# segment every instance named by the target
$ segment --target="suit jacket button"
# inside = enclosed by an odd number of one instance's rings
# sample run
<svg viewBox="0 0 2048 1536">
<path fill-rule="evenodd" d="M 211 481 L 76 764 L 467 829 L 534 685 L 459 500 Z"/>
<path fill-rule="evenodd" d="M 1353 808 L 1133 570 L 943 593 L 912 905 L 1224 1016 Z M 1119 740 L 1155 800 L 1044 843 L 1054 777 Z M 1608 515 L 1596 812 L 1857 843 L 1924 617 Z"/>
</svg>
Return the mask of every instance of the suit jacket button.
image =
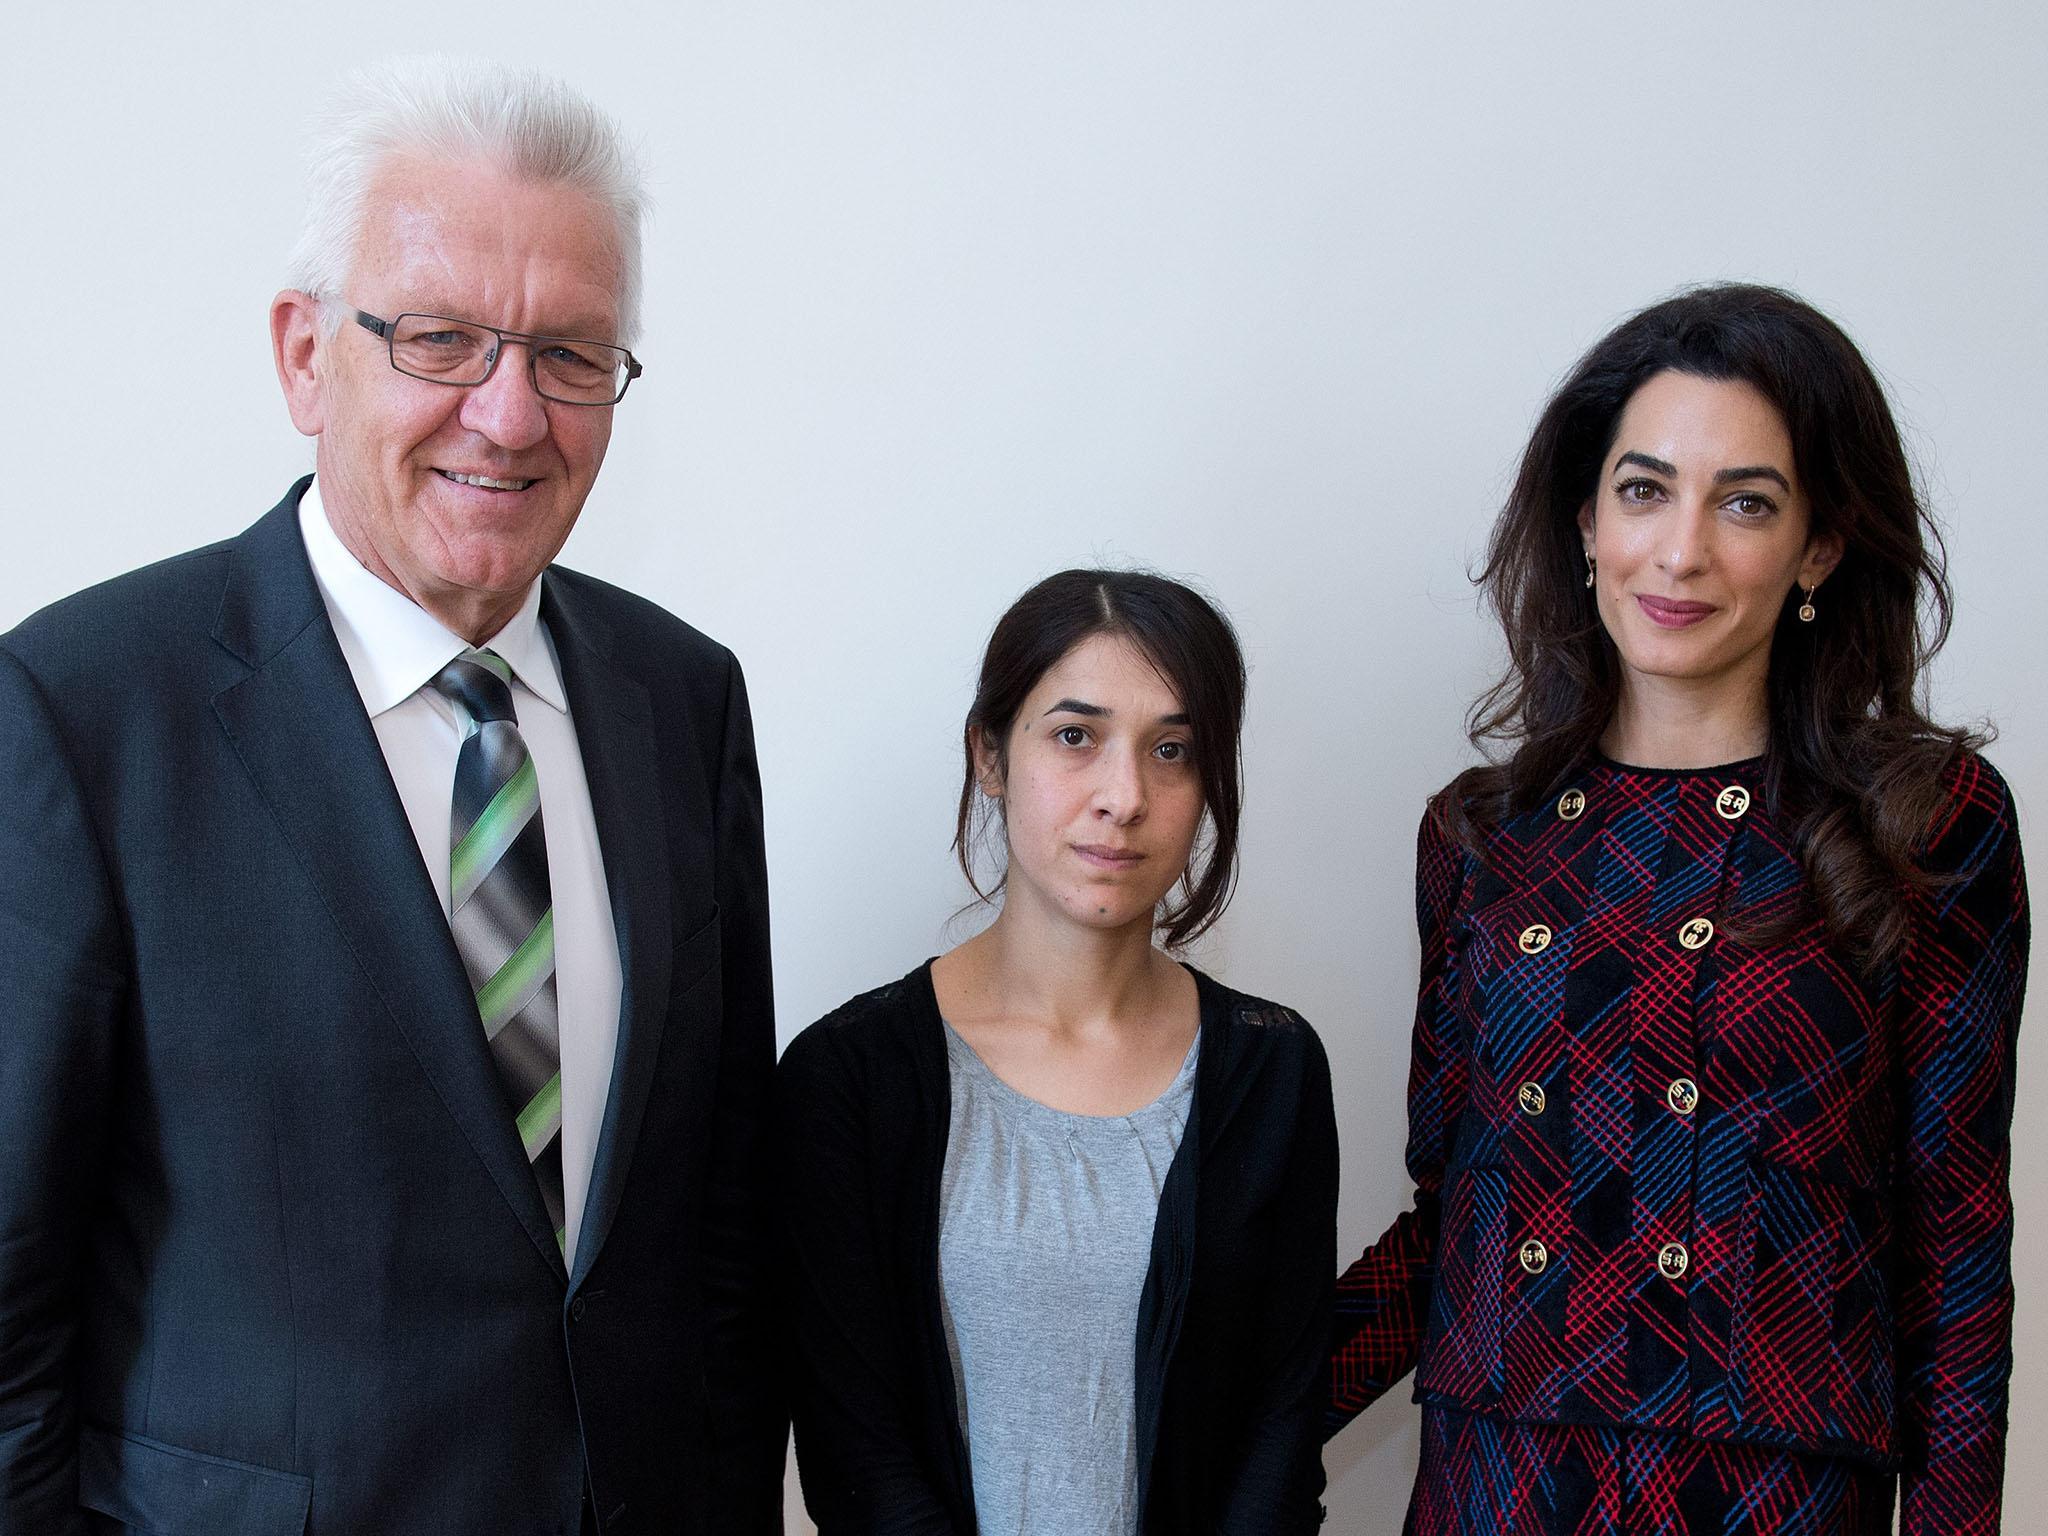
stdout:
<svg viewBox="0 0 2048 1536">
<path fill-rule="evenodd" d="M 1521 1245 L 1518 1256 L 1522 1268 L 1531 1275 L 1541 1274 L 1547 1266 L 1549 1259 L 1548 1250 L 1541 1241 L 1532 1238 L 1527 1240 Z"/>
<path fill-rule="evenodd" d="M 1523 953 L 1533 955 L 1547 948 L 1553 937 L 1552 931 L 1546 924 L 1536 923 L 1525 928 L 1518 937 L 1518 946 Z"/>
<path fill-rule="evenodd" d="M 1667 1090 L 1667 1102 L 1673 1111 L 1682 1116 L 1688 1116 L 1693 1113 L 1698 1101 L 1698 1087 L 1690 1078 L 1680 1077 L 1669 1083 Z"/>
<path fill-rule="evenodd" d="M 1705 917 L 1696 917 L 1682 924 L 1678 932 L 1678 941 L 1685 949 L 1695 951 L 1702 948 L 1712 940 L 1715 929 L 1711 920 Z"/>
<path fill-rule="evenodd" d="M 1663 1246 L 1658 1255 L 1658 1266 L 1661 1276 L 1674 1281 L 1683 1278 L 1689 1267 L 1689 1253 L 1683 1244 L 1673 1242 Z"/>
<path fill-rule="evenodd" d="M 569 1311 L 571 1322 L 579 1322 L 583 1320 L 586 1310 L 586 1302 L 583 1297 L 579 1296 L 572 1300 Z"/>
<path fill-rule="evenodd" d="M 1560 797 L 1556 806 L 1557 815 L 1564 820 L 1569 821 L 1578 819 L 1586 808 L 1587 800 L 1583 791 L 1576 786 L 1565 791 Z"/>
<path fill-rule="evenodd" d="M 1731 821 L 1740 819 L 1751 806 L 1752 798 L 1750 791 L 1740 784 L 1730 784 L 1721 791 L 1715 802 L 1715 810 L 1723 819 Z"/>
<path fill-rule="evenodd" d="M 1547 1103 L 1545 1092 L 1541 1085 L 1533 1081 L 1522 1083 L 1517 1092 L 1518 1105 L 1524 1113 L 1532 1117 L 1539 1116 L 1544 1112 Z"/>
</svg>

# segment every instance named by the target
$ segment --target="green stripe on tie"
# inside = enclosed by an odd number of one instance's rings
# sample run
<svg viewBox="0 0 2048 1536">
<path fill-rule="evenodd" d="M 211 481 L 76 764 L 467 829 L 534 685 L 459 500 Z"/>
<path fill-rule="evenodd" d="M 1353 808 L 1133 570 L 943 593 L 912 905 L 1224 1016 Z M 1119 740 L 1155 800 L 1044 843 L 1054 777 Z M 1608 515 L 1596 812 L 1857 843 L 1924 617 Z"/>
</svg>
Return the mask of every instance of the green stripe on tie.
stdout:
<svg viewBox="0 0 2048 1536">
<path fill-rule="evenodd" d="M 520 1113 L 517 1120 L 518 1130 L 529 1161 L 538 1156 L 559 1129 L 561 1109 L 561 1079 L 558 1071 Z"/>
<path fill-rule="evenodd" d="M 537 772 L 530 755 L 515 773 L 498 791 L 451 854 L 451 879 L 453 891 L 465 891 L 500 858 L 525 825 L 538 801 Z"/>
<path fill-rule="evenodd" d="M 551 907 L 542 916 L 534 931 L 476 995 L 480 1017 L 485 1020 L 496 1019 L 509 1001 L 524 993 L 535 979 L 554 964 L 553 916 Z"/>
<path fill-rule="evenodd" d="M 467 659 L 486 668 L 509 686 L 513 676 L 511 667 L 503 658 L 493 651 L 481 650 L 467 653 Z"/>
</svg>

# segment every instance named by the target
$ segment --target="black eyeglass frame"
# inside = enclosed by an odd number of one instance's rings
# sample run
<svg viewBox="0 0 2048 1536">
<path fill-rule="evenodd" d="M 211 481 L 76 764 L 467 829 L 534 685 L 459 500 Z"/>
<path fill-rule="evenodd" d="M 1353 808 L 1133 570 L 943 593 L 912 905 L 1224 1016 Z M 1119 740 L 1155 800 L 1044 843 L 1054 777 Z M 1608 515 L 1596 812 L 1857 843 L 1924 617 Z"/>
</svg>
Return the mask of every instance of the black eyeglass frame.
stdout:
<svg viewBox="0 0 2048 1536">
<path fill-rule="evenodd" d="M 475 388 L 489 381 L 495 372 L 507 342 L 516 342 L 526 346 L 529 378 L 536 393 L 552 402 L 576 406 L 617 405 L 633 381 L 642 375 L 643 367 L 629 349 L 596 339 L 521 333 L 455 317 L 414 311 L 405 312 L 386 320 L 351 306 L 350 313 L 356 324 L 385 342 L 390 367 L 406 377 L 454 388 Z M 395 357 L 396 333 L 399 323 L 407 318 L 438 320 L 492 334 L 497 338 L 481 378 L 459 382 L 415 373 L 400 366 Z M 625 356 L 627 366 L 624 378 L 612 400 L 568 400 L 548 393 L 542 386 L 537 369 L 538 350 L 541 343 L 567 343 L 608 348 Z"/>
</svg>

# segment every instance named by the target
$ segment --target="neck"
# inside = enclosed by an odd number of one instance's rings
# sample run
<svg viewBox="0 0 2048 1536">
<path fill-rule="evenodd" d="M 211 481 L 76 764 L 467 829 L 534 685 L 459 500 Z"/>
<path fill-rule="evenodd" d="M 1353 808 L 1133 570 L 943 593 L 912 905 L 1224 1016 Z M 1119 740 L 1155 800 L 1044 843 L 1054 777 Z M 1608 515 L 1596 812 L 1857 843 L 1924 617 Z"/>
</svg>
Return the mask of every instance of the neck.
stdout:
<svg viewBox="0 0 2048 1536">
<path fill-rule="evenodd" d="M 1761 755 L 1769 740 L 1766 677 L 1760 669 L 1754 676 L 1705 682 L 1627 673 L 1615 711 L 1600 739 L 1600 749 L 1613 760 L 1642 767 L 1683 769 L 1711 767 Z"/>
<path fill-rule="evenodd" d="M 965 961 L 976 992 L 998 1005 L 999 1012 L 1037 1018 L 1058 1031 L 1073 1031 L 1155 1016 L 1162 993 L 1180 979 L 1179 967 L 1153 945 L 1151 917 L 1114 929 L 1097 929 L 1036 911 L 1032 901 L 1009 899 L 991 927 L 953 952 Z"/>
</svg>

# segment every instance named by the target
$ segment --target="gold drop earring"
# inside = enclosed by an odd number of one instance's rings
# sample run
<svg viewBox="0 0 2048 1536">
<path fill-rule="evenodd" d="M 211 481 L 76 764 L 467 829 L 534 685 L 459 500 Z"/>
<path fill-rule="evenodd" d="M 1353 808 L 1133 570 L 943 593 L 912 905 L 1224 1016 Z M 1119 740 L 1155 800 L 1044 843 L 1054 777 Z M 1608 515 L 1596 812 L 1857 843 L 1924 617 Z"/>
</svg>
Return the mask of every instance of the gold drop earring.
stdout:
<svg viewBox="0 0 2048 1536">
<path fill-rule="evenodd" d="M 1797 611 L 1797 615 L 1801 622 L 1812 623 L 1815 619 L 1817 611 L 1812 601 L 1818 584 L 1806 585 L 1804 601 Z"/>
</svg>

